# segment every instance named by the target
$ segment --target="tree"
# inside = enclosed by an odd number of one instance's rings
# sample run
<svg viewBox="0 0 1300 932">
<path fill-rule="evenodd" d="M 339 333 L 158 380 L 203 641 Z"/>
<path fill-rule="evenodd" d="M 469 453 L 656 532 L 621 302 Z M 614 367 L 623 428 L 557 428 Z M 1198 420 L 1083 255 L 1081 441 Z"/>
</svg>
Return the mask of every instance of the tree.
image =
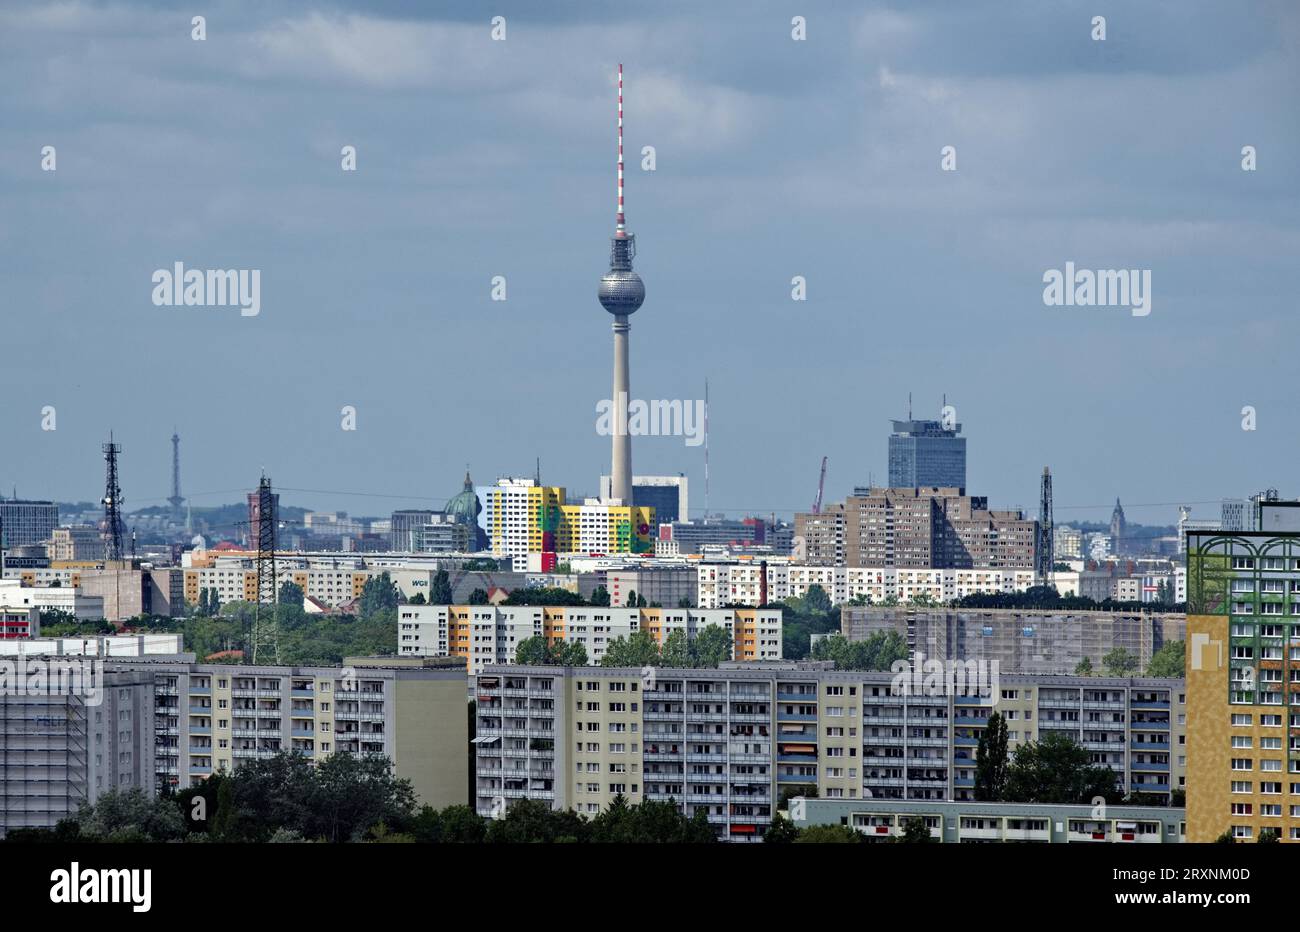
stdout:
<svg viewBox="0 0 1300 932">
<path fill-rule="evenodd" d="M 1093 665 L 1090 658 L 1084 656 L 1076 665 L 1074 672 L 1074 676 L 1089 676 L 1093 675 Z"/>
<path fill-rule="evenodd" d="M 475 588 L 471 593 L 468 600 L 468 604 L 473 605 L 484 605 L 489 604 L 489 597 L 487 592 L 481 588 Z"/>
<path fill-rule="evenodd" d="M 793 843 L 799 837 L 800 831 L 790 819 L 779 816 L 774 816 L 770 824 L 764 833 L 763 840 L 765 844 L 786 844 Z"/>
<path fill-rule="evenodd" d="M 535 636 L 522 639 L 516 644 L 515 653 L 515 662 L 522 665 L 545 665 L 554 663 L 553 654 L 544 636 Z"/>
<path fill-rule="evenodd" d="M 1153 654 L 1145 674 L 1150 677 L 1179 678 L 1185 676 L 1185 641 L 1177 640 L 1165 644 Z"/>
<path fill-rule="evenodd" d="M 424 592 L 418 592 L 408 600 L 408 605 L 421 605 L 428 604 Z"/>
<path fill-rule="evenodd" d="M 110 790 L 100 795 L 93 805 L 82 803 L 75 817 L 81 840 L 116 843 L 131 842 L 164 842 L 181 838 L 185 832 L 184 820 L 172 799 L 150 796 L 139 786 L 124 790 Z"/>
<path fill-rule="evenodd" d="M 678 600 L 677 607 L 680 608 L 692 608 L 693 606 L 690 597 L 684 596 Z"/>
<path fill-rule="evenodd" d="M 606 587 L 602 585 L 595 587 L 590 598 L 590 605 L 595 606 L 610 606 L 610 596 Z"/>
<path fill-rule="evenodd" d="M 987 724 L 979 739 L 976 752 L 975 799 L 981 801 L 997 801 L 1002 799 L 1008 777 L 1008 731 L 1005 720 L 1000 713 L 995 712 L 989 716 Z"/>
<path fill-rule="evenodd" d="M 572 606 L 587 605 L 586 601 L 577 593 L 567 589 L 554 587 L 520 587 L 512 590 L 505 599 L 504 604 L 513 606 L 520 605 L 543 606 Z"/>
<path fill-rule="evenodd" d="M 690 647 L 692 667 L 706 667 L 717 668 L 722 662 L 732 659 L 732 634 L 720 625 L 708 624 L 700 629 Z"/>
<path fill-rule="evenodd" d="M 283 605 L 288 606 L 295 606 L 301 609 L 304 603 L 304 593 L 302 588 L 296 584 L 290 581 L 286 581 L 281 584 L 278 595 L 278 602 Z"/>
<path fill-rule="evenodd" d="M 803 598 L 804 603 L 808 611 L 819 614 L 828 614 L 833 608 L 832 602 L 822 586 L 813 583 L 808 588 Z"/>
<path fill-rule="evenodd" d="M 895 839 L 899 843 L 932 843 L 936 842 L 922 816 L 911 816 L 904 820 L 901 834 Z"/>
<path fill-rule="evenodd" d="M 691 666 L 691 654 L 687 635 L 684 629 L 674 629 L 665 639 L 660 654 L 660 662 L 664 667 L 683 668 Z"/>
<path fill-rule="evenodd" d="M 226 840 L 235 818 L 235 806 L 232 779 L 219 775 L 214 775 L 208 782 L 219 780 L 216 797 L 216 804 L 212 822 L 211 834 L 217 840 Z"/>
<path fill-rule="evenodd" d="M 846 825 L 836 824 L 828 825 L 811 825 L 800 830 L 798 837 L 794 840 L 794 844 L 823 844 L 827 843 L 850 844 L 863 843 L 864 839 L 862 834 L 856 830 Z"/>
<path fill-rule="evenodd" d="M 324 758 L 312 769 L 306 808 L 307 814 L 304 836 L 319 837 L 331 842 L 356 840 L 378 824 L 400 824 L 408 820 L 415 810 L 415 794 L 410 780 L 396 777 L 391 759 L 381 756 L 356 756 L 339 751 Z"/>
<path fill-rule="evenodd" d="M 637 631 L 626 637 L 620 636 L 608 645 L 600 665 L 607 667 L 640 667 L 656 665 L 661 661 L 658 646 L 653 637 L 648 631 Z"/>
<path fill-rule="evenodd" d="M 432 582 L 429 597 L 429 604 L 438 605 L 449 605 L 453 603 L 454 595 L 447 570 L 438 570 Z"/>
<path fill-rule="evenodd" d="M 1168 579 L 1162 579 L 1158 584 L 1157 588 L 1156 603 L 1166 607 L 1174 605 L 1174 591 Z"/>
<path fill-rule="evenodd" d="M 890 669 L 896 660 L 908 658 L 909 654 L 905 640 L 895 630 L 874 632 L 863 641 L 850 641 L 842 635 L 837 633 L 818 639 L 810 654 L 814 660 L 832 660 L 838 670 L 884 671 Z"/>
<path fill-rule="evenodd" d="M 1117 677 L 1125 677 L 1134 675 L 1140 668 L 1138 657 L 1124 647 L 1116 647 L 1102 657 L 1103 666 L 1108 676 Z"/>
<path fill-rule="evenodd" d="M 363 586 L 358 612 L 361 619 L 369 619 L 381 613 L 390 611 L 395 612 L 399 603 L 399 591 L 386 570 L 377 575 L 369 578 Z"/>
<path fill-rule="evenodd" d="M 1070 737 L 1058 731 L 1045 731 L 1037 742 L 1031 741 L 1017 747 L 1007 773 L 1005 800 L 1012 802 L 1067 804 L 1090 803 L 1095 797 L 1116 798 L 1116 777 L 1111 768 L 1092 765 L 1089 753 Z"/>
<path fill-rule="evenodd" d="M 1280 843 L 1280 837 L 1277 831 L 1273 829 L 1263 829 L 1257 839 L 1257 843 Z"/>
<path fill-rule="evenodd" d="M 576 641 L 557 644 L 556 651 L 557 663 L 568 666 L 585 666 L 588 662 L 588 656 L 585 648 L 582 643 Z"/>
<path fill-rule="evenodd" d="M 1231 830 L 1225 830 L 1221 835 L 1217 837 L 1214 843 L 1217 844 L 1235 844 L 1236 842 Z"/>
</svg>

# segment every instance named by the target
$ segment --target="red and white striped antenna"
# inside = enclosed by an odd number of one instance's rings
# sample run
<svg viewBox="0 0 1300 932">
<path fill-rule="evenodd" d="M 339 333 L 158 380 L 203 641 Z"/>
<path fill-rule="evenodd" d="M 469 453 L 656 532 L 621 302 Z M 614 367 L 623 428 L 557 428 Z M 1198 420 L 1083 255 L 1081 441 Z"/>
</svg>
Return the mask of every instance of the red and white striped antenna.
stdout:
<svg viewBox="0 0 1300 932">
<path fill-rule="evenodd" d="M 617 171 L 617 202 L 616 235 L 621 236 L 625 234 L 624 200 L 624 167 L 623 144 L 623 67 L 621 62 L 618 66 L 617 128 L 618 136 Z"/>
</svg>

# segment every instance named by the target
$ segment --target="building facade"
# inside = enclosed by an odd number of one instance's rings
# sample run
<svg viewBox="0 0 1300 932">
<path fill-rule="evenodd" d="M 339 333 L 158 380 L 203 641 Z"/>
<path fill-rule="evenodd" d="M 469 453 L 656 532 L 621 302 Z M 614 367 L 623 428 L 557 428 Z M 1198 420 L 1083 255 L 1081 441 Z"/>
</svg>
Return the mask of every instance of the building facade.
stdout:
<svg viewBox="0 0 1300 932">
<path fill-rule="evenodd" d="M 57 503 L 46 501 L 11 500 L 0 500 L 0 548 L 13 548 L 43 544 L 50 539 L 59 522 Z"/>
<path fill-rule="evenodd" d="M 51 562 L 88 561 L 97 562 L 105 559 L 105 545 L 97 527 L 90 525 L 73 526 L 56 528 L 52 531 L 48 552 Z"/>
<path fill-rule="evenodd" d="M 647 799 L 674 800 L 689 817 L 702 808 L 721 838 L 747 841 L 760 835 L 783 798 L 815 793 L 819 798 L 918 801 L 973 801 L 976 746 L 992 712 L 1005 716 L 1011 749 L 1051 731 L 1068 735 L 1088 751 L 1093 762 L 1114 769 L 1117 791 L 1168 804 L 1185 779 L 1183 681 L 1094 677 L 1039 677 L 1003 674 L 964 695 L 954 691 L 934 695 L 900 688 L 892 674 L 834 671 L 828 663 L 734 664 L 715 670 L 489 666 L 477 679 L 476 809 L 489 815 L 516 799 L 530 798 L 591 815 L 620 795 L 635 803 Z"/>
<path fill-rule="evenodd" d="M 697 566 L 697 603 L 702 609 L 731 605 L 763 605 L 805 596 L 812 585 L 820 586 L 834 604 L 839 605 L 855 600 L 868 600 L 878 604 L 891 599 L 903 604 L 922 597 L 940 605 L 972 594 L 1021 592 L 1034 585 L 1033 569 L 974 568 L 961 570 L 899 567 L 879 568 L 809 565 L 744 560 L 730 563 L 702 563 Z"/>
<path fill-rule="evenodd" d="M 107 669 L 151 676 L 155 748 L 154 789 L 193 787 L 215 773 L 232 771 L 241 763 L 295 750 L 314 762 L 336 752 L 385 755 L 391 759 L 397 776 L 411 780 L 420 802 L 439 808 L 464 802 L 468 777 L 465 749 L 469 743 L 465 704 L 467 681 L 462 665 L 407 658 L 349 658 L 342 667 L 203 664 L 184 658 L 124 658 L 107 660 Z"/>
<path fill-rule="evenodd" d="M 629 608 L 590 606 L 401 605 L 398 610 L 398 656 L 463 657 L 471 675 L 478 675 L 488 665 L 514 663 L 519 641 L 542 636 L 549 643 L 582 644 L 590 665 L 600 664 L 612 642 L 642 631 L 649 633 L 660 648 L 674 631 L 682 631 L 690 642 L 708 625 L 720 626 L 731 636 L 733 661 L 774 661 L 782 658 L 782 609 Z"/>
<path fill-rule="evenodd" d="M 647 506 L 612 505 L 597 499 L 587 499 L 581 504 L 568 504 L 564 487 L 543 486 L 531 479 L 503 479 L 485 491 L 482 518 L 493 556 L 525 557 L 531 554 L 580 553 L 584 554 L 653 553 L 654 508 Z M 543 570 L 549 571 L 555 567 L 543 565 Z"/>
<path fill-rule="evenodd" d="M 1165 844 L 1186 842 L 1186 818 L 1184 809 L 1169 807 L 1107 806 L 1102 812 L 1090 805 L 1057 805 L 990 802 L 959 802 L 931 801 L 924 803 L 874 799 L 855 801 L 811 799 L 796 802 L 791 812 L 791 820 L 799 829 L 817 825 L 846 825 L 872 839 L 889 842 L 902 835 L 908 820 L 921 818 L 934 841 L 946 843 L 1072 843 Z"/>
<path fill-rule="evenodd" d="M 1018 511 L 989 510 L 986 498 L 966 496 L 960 487 L 926 487 L 918 488 L 859 489 L 844 501 L 842 526 L 836 512 L 796 515 L 795 536 L 803 540 L 805 558 L 808 563 L 856 567 L 1003 568 L 1034 568 L 1038 524 Z"/>
<path fill-rule="evenodd" d="M 654 508 L 657 522 L 661 524 L 689 520 L 688 478 L 683 475 L 673 476 L 632 476 L 633 500 L 636 504 Z M 612 499 L 612 483 L 609 476 L 602 475 L 600 482 L 600 496 L 602 500 Z"/>
<path fill-rule="evenodd" d="M 890 487 L 897 489 L 928 487 L 950 487 L 963 491 L 966 487 L 966 439 L 959 436 L 961 424 L 927 420 L 894 421 L 888 446 L 888 474 Z"/>
<path fill-rule="evenodd" d="M 1188 803 L 1189 841 L 1210 842 L 1227 832 L 1238 841 L 1256 841 L 1266 831 L 1276 833 L 1282 842 L 1300 842 L 1300 714 L 1294 710 L 1300 705 L 1300 534 L 1249 531 L 1188 533 L 1187 544 L 1188 582 L 1187 688 L 1193 716 L 1188 731 Z"/>
<path fill-rule="evenodd" d="M 1145 670 L 1155 652 L 1170 642 L 1184 639 L 1186 616 L 1174 613 L 1009 609 L 966 609 L 865 606 L 844 606 L 841 610 L 841 633 L 852 641 L 864 640 L 876 633 L 894 631 L 904 638 L 910 649 L 941 660 L 973 660 L 998 663 L 1003 670 L 1040 675 L 1071 675 L 1082 660 L 1087 660 L 1096 672 L 1104 669 L 1103 657 L 1118 648 L 1128 652 L 1139 670 Z"/>
<path fill-rule="evenodd" d="M 97 699 L 75 690 L 30 695 L 7 692 L 0 699 L 0 837 L 17 828 L 52 828 L 59 820 L 75 815 L 82 803 L 93 803 L 104 792 L 140 787 L 152 792 L 154 776 L 153 681 L 148 675 L 131 672 L 107 672 L 99 678 Z"/>
</svg>

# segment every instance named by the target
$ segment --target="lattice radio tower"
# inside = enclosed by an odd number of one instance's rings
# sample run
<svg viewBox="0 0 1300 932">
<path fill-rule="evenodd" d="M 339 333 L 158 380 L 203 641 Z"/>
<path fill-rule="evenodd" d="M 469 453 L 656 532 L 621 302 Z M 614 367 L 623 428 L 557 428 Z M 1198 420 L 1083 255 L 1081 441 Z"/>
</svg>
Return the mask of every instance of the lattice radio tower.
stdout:
<svg viewBox="0 0 1300 932">
<path fill-rule="evenodd" d="M 1052 486 L 1050 470 L 1045 465 L 1041 482 L 1039 519 L 1039 538 L 1036 550 L 1036 568 L 1037 584 L 1043 586 L 1049 585 L 1054 565 L 1054 540 Z"/>
<path fill-rule="evenodd" d="M 275 496 L 272 491 L 271 480 L 263 473 L 258 488 L 255 512 L 250 531 L 256 543 L 257 600 L 252 635 L 252 663 L 266 662 L 279 663 L 277 607 L 278 599 L 275 550 L 277 521 Z"/>
<path fill-rule="evenodd" d="M 123 556 L 123 547 L 121 509 L 121 491 L 119 483 L 117 458 L 121 447 L 113 441 L 111 432 L 109 442 L 101 446 L 106 463 L 106 490 L 102 502 L 104 515 L 101 533 L 105 543 L 105 558 L 110 561 L 120 561 Z"/>
</svg>

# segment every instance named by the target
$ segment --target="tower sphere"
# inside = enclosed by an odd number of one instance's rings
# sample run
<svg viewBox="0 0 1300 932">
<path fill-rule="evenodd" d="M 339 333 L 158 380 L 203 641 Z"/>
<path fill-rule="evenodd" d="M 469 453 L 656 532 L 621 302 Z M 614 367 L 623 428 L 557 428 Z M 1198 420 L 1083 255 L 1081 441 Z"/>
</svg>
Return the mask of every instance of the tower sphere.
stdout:
<svg viewBox="0 0 1300 932">
<path fill-rule="evenodd" d="M 625 316 L 634 313 L 642 304 L 645 298 L 645 287 L 639 275 L 630 269 L 624 270 L 612 269 L 601 278 L 597 296 L 605 310 L 617 316 Z"/>
</svg>

